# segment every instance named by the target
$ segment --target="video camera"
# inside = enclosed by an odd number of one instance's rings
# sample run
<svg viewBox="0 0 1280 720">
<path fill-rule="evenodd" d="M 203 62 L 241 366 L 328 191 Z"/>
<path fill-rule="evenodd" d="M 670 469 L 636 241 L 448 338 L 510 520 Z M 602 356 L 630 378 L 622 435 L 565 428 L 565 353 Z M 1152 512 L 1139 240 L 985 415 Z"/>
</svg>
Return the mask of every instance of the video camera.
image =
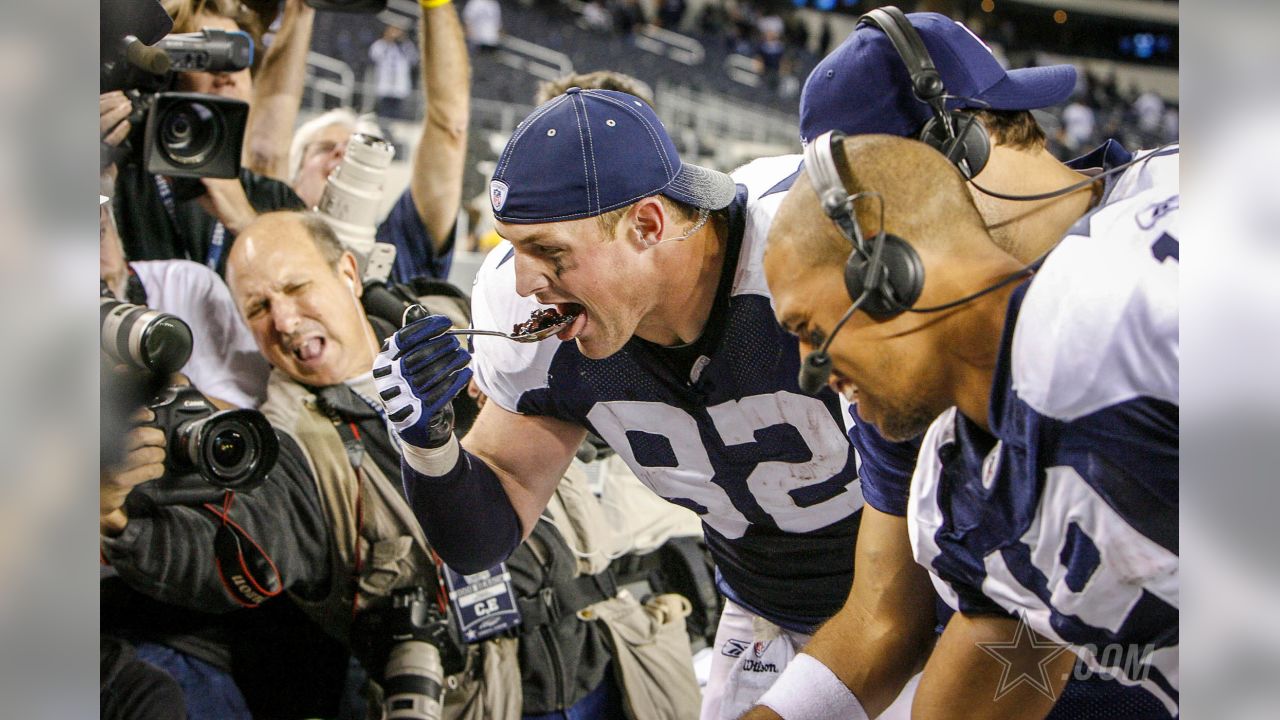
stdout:
<svg viewBox="0 0 1280 720">
<path fill-rule="evenodd" d="M 173 315 L 119 301 L 105 293 L 100 300 L 100 343 L 106 357 L 147 378 L 141 384 L 143 403 L 155 413 L 155 425 L 165 433 L 167 449 L 165 477 L 139 486 L 130 497 L 130 502 L 148 501 L 153 505 L 197 504 L 219 498 L 224 490 L 249 491 L 260 485 L 274 466 L 279 450 L 278 441 L 267 419 L 257 410 L 237 409 L 220 411 L 194 387 L 168 384 L 169 377 L 187 363 L 192 349 L 192 332 L 185 322 Z"/>
<path fill-rule="evenodd" d="M 102 167 L 141 161 L 148 173 L 177 177 L 235 178 L 240 170 L 240 155 L 250 107 L 242 101 L 205 94 L 171 92 L 176 72 L 236 72 L 252 65 L 254 48 L 248 33 L 206 28 L 196 33 L 167 35 L 152 47 L 130 34 L 104 45 L 100 77 L 100 91 L 123 90 L 133 103 L 133 111 L 128 119 L 135 130 L 117 147 L 103 145 Z"/>
</svg>

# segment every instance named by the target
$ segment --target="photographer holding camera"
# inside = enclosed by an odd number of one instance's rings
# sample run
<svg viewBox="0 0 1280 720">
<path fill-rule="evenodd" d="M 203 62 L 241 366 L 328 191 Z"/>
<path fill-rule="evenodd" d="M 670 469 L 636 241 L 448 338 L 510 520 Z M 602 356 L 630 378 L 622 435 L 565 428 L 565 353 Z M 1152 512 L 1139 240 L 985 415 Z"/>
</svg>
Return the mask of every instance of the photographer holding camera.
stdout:
<svg viewBox="0 0 1280 720">
<path fill-rule="evenodd" d="M 341 249 L 328 226 L 317 215 L 268 214 L 253 222 L 230 255 L 229 272 L 237 301 L 249 321 L 263 354 L 275 365 L 263 410 L 279 429 L 280 458 L 259 488 L 221 504 L 165 504 L 161 484 L 170 482 L 166 454 L 176 451 L 165 432 L 141 424 L 130 433 L 126 462 L 103 473 L 101 517 L 103 555 L 127 583 L 154 598 L 208 612 L 222 612 L 256 604 L 287 590 L 291 599 L 330 635 L 365 651 L 362 660 L 372 676 L 392 694 L 404 686 L 435 689 L 405 699 L 426 717 L 437 717 L 445 664 L 455 674 L 468 662 L 478 669 L 483 658 L 478 647 L 465 656 L 452 645 L 436 603 L 436 568 L 421 532 L 398 492 L 398 461 L 381 418 L 355 393 L 372 382 L 368 375 L 377 346 L 375 331 L 359 304 L 355 257 Z M 399 644 L 386 637 L 368 637 L 352 623 L 373 610 L 379 620 L 361 620 L 371 626 L 405 629 L 394 617 L 417 607 L 416 617 L 436 617 L 413 627 L 422 633 Z M 466 677 L 453 681 L 449 705 L 495 709 L 505 700 L 495 685 L 488 700 L 476 699 L 487 687 Z M 511 641 L 493 642 L 484 653 L 510 652 Z M 135 502 L 140 489 L 161 502 Z M 227 544 L 241 552 L 239 558 L 225 558 Z M 425 604 L 413 588 L 425 588 Z M 246 303 L 247 288 L 258 294 Z M 151 417 L 143 410 L 139 423 Z"/>
<path fill-rule="evenodd" d="M 167 42 L 188 33 L 213 34 L 221 45 L 206 44 L 185 55 L 173 51 L 170 56 L 197 58 L 215 56 L 212 72 L 170 72 L 167 62 L 143 63 L 147 73 L 105 73 L 103 92 L 100 96 L 100 134 L 105 150 L 104 167 L 115 173 L 115 212 L 128 256 L 136 260 L 186 258 L 223 272 L 226 250 L 239 232 L 261 212 L 302 207 L 301 201 L 285 183 L 240 166 L 241 154 L 262 167 L 261 147 L 280 134 L 278 125 L 293 122 L 295 115 L 270 116 L 249 110 L 255 94 L 251 73 L 253 38 L 261 36 L 262 19 L 236 0 L 164 0 L 163 5 L 175 23 Z M 293 0 L 286 11 L 281 36 L 262 61 L 264 71 L 277 76 L 264 90 L 270 108 L 278 108 L 280 97 L 292 96 L 280 86 L 301 85 L 300 70 L 294 72 L 298 44 L 309 44 L 309 23 L 314 11 Z M 153 94 L 156 90 L 177 91 L 183 95 Z M 144 136 L 138 124 L 149 125 Z M 245 136 L 250 150 L 241 150 Z M 292 30 L 301 24 L 303 33 Z"/>
<path fill-rule="evenodd" d="M 391 279 L 404 284 L 422 276 L 447 280 L 455 244 L 454 232 L 461 201 L 470 106 L 470 65 L 463 28 L 450 0 L 421 0 L 418 40 L 426 110 L 422 128 L 413 156 L 409 187 L 397 199 L 387 217 L 378 224 L 376 240 L 397 248 Z M 310 120 L 298 128 L 288 149 L 288 182 L 308 209 L 320 206 L 328 178 L 341 163 L 354 133 L 377 134 L 376 123 L 341 107 Z"/>
<path fill-rule="evenodd" d="M 228 284 L 263 353 L 275 366 L 262 410 L 279 431 L 280 459 L 259 489 L 228 502 L 197 507 L 123 502 L 133 486 L 163 475 L 164 434 L 140 427 L 131 435 L 129 461 L 103 477 L 102 553 L 127 583 L 158 599 L 217 613 L 254 602 L 251 593 L 285 592 L 326 632 L 348 645 L 387 695 L 388 707 L 411 706 L 413 713 L 388 717 L 435 717 L 442 697 L 444 717 L 511 718 L 579 705 L 601 709 L 592 717 L 675 718 L 696 715 L 697 693 L 680 604 L 661 598 L 646 608 L 618 589 L 607 566 L 611 554 L 599 538 L 610 530 L 599 514 L 587 515 L 582 500 L 594 501 L 586 490 L 563 497 L 567 510 L 514 554 L 509 567 L 463 577 L 440 567 L 402 493 L 398 453 L 376 398 L 371 369 L 380 341 L 396 328 L 364 312 L 356 263 L 321 217 L 310 213 L 273 213 L 258 218 L 242 235 L 228 257 Z M 243 566 L 222 560 L 216 544 L 232 544 L 244 552 Z M 456 628 L 448 625 L 441 582 L 448 583 L 454 605 Z M 455 323 L 466 323 L 465 301 L 447 298 Z M 245 568 L 241 579 L 223 577 L 218 568 Z M 595 560 L 584 572 L 578 553 Z M 472 587 L 485 574 L 483 589 Z"/>
<path fill-rule="evenodd" d="M 119 302 L 139 307 L 146 307 L 176 316 L 192 327 L 192 355 L 182 371 L 220 407 L 256 408 L 265 397 L 266 381 L 270 368 L 259 352 L 222 279 L 205 266 L 185 260 L 128 261 L 110 207 L 110 200 L 104 196 L 100 203 L 100 277 L 103 287 L 103 303 Z M 121 325 L 120 330 L 127 333 L 129 329 Z"/>
</svg>

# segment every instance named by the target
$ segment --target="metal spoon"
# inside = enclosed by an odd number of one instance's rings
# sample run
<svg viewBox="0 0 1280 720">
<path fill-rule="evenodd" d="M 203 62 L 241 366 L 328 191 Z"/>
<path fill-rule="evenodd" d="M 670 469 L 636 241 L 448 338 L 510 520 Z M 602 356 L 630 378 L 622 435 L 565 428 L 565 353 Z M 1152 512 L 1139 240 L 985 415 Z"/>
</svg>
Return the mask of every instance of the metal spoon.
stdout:
<svg viewBox="0 0 1280 720">
<path fill-rule="evenodd" d="M 530 333 L 513 334 L 495 330 L 487 330 L 471 328 L 460 328 L 448 330 L 443 334 L 450 335 L 480 335 L 500 337 L 516 342 L 524 343 L 537 342 L 553 336 L 574 322 L 578 315 L 572 313 L 564 321 Z M 427 311 L 420 305 L 413 305 L 406 309 L 403 325 L 425 316 Z"/>
</svg>

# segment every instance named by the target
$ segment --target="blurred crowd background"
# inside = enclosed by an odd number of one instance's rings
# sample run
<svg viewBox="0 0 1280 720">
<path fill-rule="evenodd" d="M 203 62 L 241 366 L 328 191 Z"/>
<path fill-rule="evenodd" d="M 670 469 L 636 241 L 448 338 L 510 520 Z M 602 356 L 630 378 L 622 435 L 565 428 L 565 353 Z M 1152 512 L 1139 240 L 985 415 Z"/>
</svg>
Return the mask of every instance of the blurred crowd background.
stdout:
<svg viewBox="0 0 1280 720">
<path fill-rule="evenodd" d="M 844 0 L 469 0 L 458 3 L 473 51 L 472 110 L 464 198 L 482 198 L 490 169 L 515 124 L 533 108 L 530 88 L 570 73 L 612 69 L 648 83 L 656 108 L 678 144 L 682 156 L 725 171 L 756 157 L 794 152 L 801 86 L 816 63 L 850 33 L 859 15 L 887 3 Z M 1070 62 L 1080 69 L 1077 91 L 1068 104 L 1036 112 L 1054 153 L 1063 159 L 1078 156 L 1110 137 L 1129 147 L 1152 147 L 1179 137 L 1179 52 L 1178 3 L 1168 0 L 1047 2 L 1043 0 L 924 0 L 895 3 L 907 11 L 939 11 L 969 26 L 1009 68 Z M 414 54 L 416 1 L 389 0 L 385 11 L 371 16 L 319 11 L 315 20 L 302 118 L 342 105 L 368 112 L 381 110 L 387 82 L 385 54 L 376 49 L 392 36 Z M 398 143 L 411 144 L 423 117 L 422 93 L 414 89 L 389 113 L 380 113 Z M 469 248 L 485 249 L 484 207 L 472 208 Z M 405 63 L 401 72 L 417 87 L 420 69 Z M 398 151 L 397 163 L 410 156 Z"/>
</svg>

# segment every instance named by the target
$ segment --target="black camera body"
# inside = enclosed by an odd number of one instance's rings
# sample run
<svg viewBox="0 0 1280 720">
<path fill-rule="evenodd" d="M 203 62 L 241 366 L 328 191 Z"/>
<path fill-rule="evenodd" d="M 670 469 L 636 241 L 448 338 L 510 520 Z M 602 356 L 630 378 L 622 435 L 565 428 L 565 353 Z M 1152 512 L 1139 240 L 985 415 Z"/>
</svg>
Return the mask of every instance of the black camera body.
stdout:
<svg viewBox="0 0 1280 720">
<path fill-rule="evenodd" d="M 260 411 L 243 409 L 220 411 L 193 386 L 168 386 L 169 375 L 178 371 L 190 357 L 193 340 L 191 330 L 180 318 L 145 307 L 112 299 L 104 284 L 100 301 L 100 335 L 104 358 L 127 369 L 131 380 L 108 375 L 124 387 L 132 387 L 144 394 L 136 398 L 133 405 L 143 402 L 155 413 L 155 423 L 166 435 L 166 475 L 159 480 L 138 486 L 133 493 L 155 505 L 198 504 L 219 499 L 225 490 L 250 491 L 262 483 L 278 457 L 279 443 L 272 427 Z"/>
<path fill-rule="evenodd" d="M 220 497 L 222 490 L 251 491 L 261 484 L 277 459 L 279 447 L 274 431 L 263 415 L 255 410 L 237 409 L 220 411 L 193 386 L 171 386 L 161 389 L 147 404 L 155 415 L 155 425 L 165 432 L 167 442 L 166 475 L 157 483 L 165 504 L 184 504 L 185 489 L 199 489 L 206 498 L 211 485 Z"/>
</svg>

